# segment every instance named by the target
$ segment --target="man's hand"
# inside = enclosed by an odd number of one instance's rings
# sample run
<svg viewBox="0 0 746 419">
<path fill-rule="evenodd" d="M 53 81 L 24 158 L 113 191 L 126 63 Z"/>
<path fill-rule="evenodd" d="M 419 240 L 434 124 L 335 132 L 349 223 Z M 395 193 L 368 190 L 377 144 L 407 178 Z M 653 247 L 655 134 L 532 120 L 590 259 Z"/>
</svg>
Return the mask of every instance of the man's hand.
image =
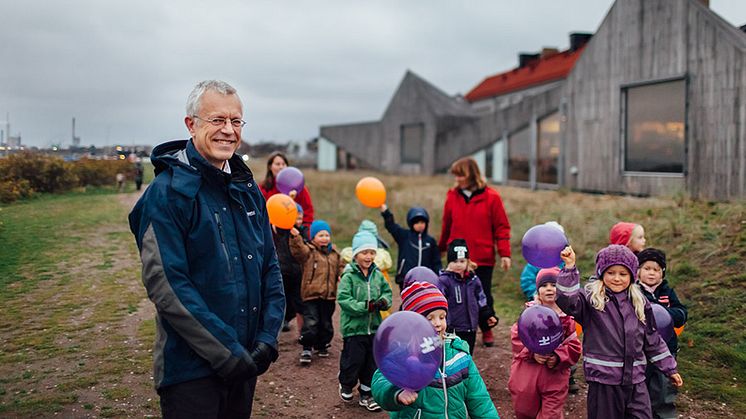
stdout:
<svg viewBox="0 0 746 419">
<path fill-rule="evenodd" d="M 406 406 L 411 404 L 415 402 L 418 396 L 418 393 L 410 390 L 405 389 L 397 395 L 397 401 L 401 404 Z"/>
<path fill-rule="evenodd" d="M 672 385 L 678 388 L 683 386 L 683 380 L 680 374 L 676 373 L 669 377 L 669 379 Z"/>
<path fill-rule="evenodd" d="M 233 368 L 233 369 L 225 373 L 219 371 L 218 373 L 225 381 L 233 381 L 246 380 L 257 376 L 257 367 L 250 354 L 244 354 L 244 355 Z"/>
<path fill-rule="evenodd" d="M 501 268 L 504 270 L 502 271 L 507 271 L 510 269 L 511 265 L 511 258 L 507 257 L 501 257 L 500 261 L 501 263 Z"/>
<path fill-rule="evenodd" d="M 258 342 L 250 354 L 251 357 L 256 366 L 256 375 L 260 375 L 267 371 L 271 363 L 275 361 L 278 357 L 278 353 L 276 349 L 269 345 L 263 342 Z"/>
<path fill-rule="evenodd" d="M 562 251 L 560 255 L 561 259 L 565 264 L 565 269 L 571 269 L 575 268 L 576 258 L 575 253 L 571 246 L 567 245 Z"/>
</svg>

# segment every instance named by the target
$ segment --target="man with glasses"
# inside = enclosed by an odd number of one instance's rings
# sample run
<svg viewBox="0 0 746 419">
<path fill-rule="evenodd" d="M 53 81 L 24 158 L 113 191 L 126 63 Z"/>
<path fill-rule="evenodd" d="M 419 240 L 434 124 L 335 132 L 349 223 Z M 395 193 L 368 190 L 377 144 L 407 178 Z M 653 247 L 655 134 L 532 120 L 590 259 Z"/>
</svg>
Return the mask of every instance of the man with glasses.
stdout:
<svg viewBox="0 0 746 419">
<path fill-rule="evenodd" d="M 242 104 L 234 88 L 222 81 L 209 80 L 198 83 L 187 100 L 185 123 L 192 139 L 173 141 L 156 146 L 151 157 L 155 169 L 156 177 L 129 215 L 130 228 L 135 236 L 143 264 L 142 277 L 148 295 L 157 308 L 154 356 L 154 379 L 164 418 L 220 418 L 249 417 L 257 378 L 277 359 L 277 337 L 282 324 L 285 305 L 281 275 L 275 252 L 264 199 L 249 169 L 235 153 L 240 144 L 243 125 Z"/>
</svg>

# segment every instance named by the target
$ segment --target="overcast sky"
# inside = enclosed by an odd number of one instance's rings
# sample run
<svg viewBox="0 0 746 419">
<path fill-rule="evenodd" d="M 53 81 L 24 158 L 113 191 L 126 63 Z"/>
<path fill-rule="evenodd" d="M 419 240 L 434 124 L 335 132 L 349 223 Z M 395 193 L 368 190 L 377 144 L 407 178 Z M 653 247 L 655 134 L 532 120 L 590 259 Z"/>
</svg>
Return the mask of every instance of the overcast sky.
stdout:
<svg viewBox="0 0 746 419">
<path fill-rule="evenodd" d="M 486 76 L 514 68 L 519 51 L 533 52 L 544 46 L 568 48 L 570 31 L 596 31 L 613 0 L 529 0 L 471 0 L 467 2 L 425 0 L 331 1 L 204 1 L 0 0 L 0 122 L 10 113 L 12 135 L 21 134 L 24 145 L 42 146 L 71 144 L 71 118 L 75 116 L 82 145 L 156 144 L 169 139 L 189 137 L 183 123 L 185 99 L 196 82 L 210 78 L 224 79 L 236 87 L 244 103 L 244 139 L 254 142 L 264 140 L 305 140 L 316 136 L 320 125 L 379 119 L 407 68 L 412 70 L 449 94 L 466 93 Z M 746 0 L 711 0 L 711 8 L 735 25 L 746 23 Z"/>
</svg>

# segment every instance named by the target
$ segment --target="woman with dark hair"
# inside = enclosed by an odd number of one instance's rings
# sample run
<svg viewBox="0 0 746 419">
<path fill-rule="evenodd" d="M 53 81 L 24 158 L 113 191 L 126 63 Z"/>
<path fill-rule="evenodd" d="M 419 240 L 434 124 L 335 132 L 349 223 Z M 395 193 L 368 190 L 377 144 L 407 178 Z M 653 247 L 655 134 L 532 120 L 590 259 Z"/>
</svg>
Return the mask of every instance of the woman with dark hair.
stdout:
<svg viewBox="0 0 746 419">
<path fill-rule="evenodd" d="M 273 153 L 268 157 L 267 164 L 267 170 L 264 181 L 260 184 L 260 188 L 266 200 L 273 195 L 279 193 L 275 183 L 275 178 L 280 171 L 289 165 L 288 160 L 284 153 L 278 151 Z M 314 210 L 310 194 L 305 185 L 302 191 L 297 191 L 292 197 L 296 203 L 300 204 L 303 209 L 303 225 L 309 228 L 314 219 Z"/>
<path fill-rule="evenodd" d="M 494 311 L 492 291 L 492 275 L 496 261 L 495 252 L 499 254 L 501 268 L 506 271 L 511 267 L 510 224 L 499 193 L 488 185 L 481 175 L 478 165 L 474 159 L 467 157 L 458 160 L 452 164 L 450 171 L 455 177 L 456 185 L 448 191 L 444 207 L 441 234 L 438 246 L 442 252 L 446 251 L 448 245 L 452 240 L 460 238 L 466 240 L 471 260 L 477 264 L 475 272 L 481 282 L 487 298 L 487 305 Z M 491 329 L 481 324 L 484 346 L 493 346 L 494 339 Z"/>
</svg>

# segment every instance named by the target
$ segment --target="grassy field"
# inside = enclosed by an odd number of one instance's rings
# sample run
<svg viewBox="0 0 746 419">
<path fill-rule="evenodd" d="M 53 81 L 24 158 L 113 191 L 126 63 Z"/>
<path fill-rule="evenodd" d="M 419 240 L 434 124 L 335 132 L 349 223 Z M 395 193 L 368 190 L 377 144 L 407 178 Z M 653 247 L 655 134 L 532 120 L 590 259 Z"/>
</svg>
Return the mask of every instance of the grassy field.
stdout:
<svg viewBox="0 0 746 419">
<path fill-rule="evenodd" d="M 157 413 L 157 402 L 142 395 L 152 394 L 150 375 L 153 323 L 142 311 L 150 305 L 140 282 L 137 252 L 126 222 L 128 209 L 121 195 L 102 189 L 40 198 L 0 208 L 0 400 L 0 416 L 48 416 L 56 412 L 84 415 L 86 411 L 97 416 L 128 416 Z M 746 416 L 746 317 L 742 316 L 746 307 L 746 213 L 744 203 L 708 203 L 680 198 L 648 199 L 499 187 L 512 224 L 513 267 L 508 273 L 496 272 L 493 291 L 501 322 L 514 322 L 523 304 L 517 280 L 524 263 L 520 255 L 520 237 L 531 225 L 554 219 L 563 224 L 578 255 L 581 272 L 588 277 L 595 252 L 606 243 L 609 226 L 621 219 L 645 225 L 649 245 L 664 248 L 669 254 L 669 279 L 689 309 L 690 320 L 682 337 L 679 357 L 687 398 L 722 403 L 737 415 Z M 378 211 L 361 206 L 354 197 L 354 183 L 367 173 L 321 173 L 305 172 L 318 217 L 331 222 L 334 242 L 341 247 L 349 245 L 361 219 L 369 218 L 377 223 L 383 237 L 390 240 Z M 443 199 L 452 179 L 445 177 L 397 177 L 376 175 L 388 186 L 389 205 L 401 223 L 409 206 L 420 205 L 431 211 L 430 232 L 438 237 Z M 263 178 L 262 161 L 253 167 L 259 179 Z M 692 403 L 684 409 L 696 416 L 697 405 Z"/>
</svg>

